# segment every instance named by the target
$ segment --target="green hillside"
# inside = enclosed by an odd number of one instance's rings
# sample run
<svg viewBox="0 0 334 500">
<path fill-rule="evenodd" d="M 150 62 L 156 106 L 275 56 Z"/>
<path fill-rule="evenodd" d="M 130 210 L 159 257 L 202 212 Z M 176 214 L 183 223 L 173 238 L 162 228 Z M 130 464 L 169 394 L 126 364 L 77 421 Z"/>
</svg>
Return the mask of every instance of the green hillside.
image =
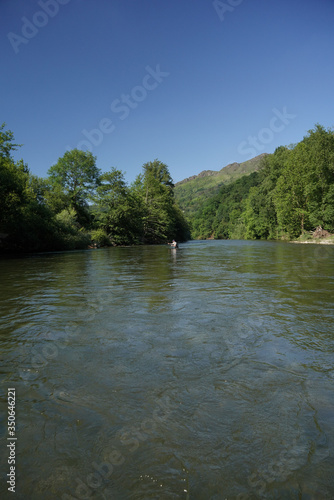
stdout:
<svg viewBox="0 0 334 500">
<path fill-rule="evenodd" d="M 218 171 L 208 170 L 204 170 L 199 174 L 188 178 L 176 183 L 174 193 L 177 202 L 186 215 L 191 216 L 201 205 L 207 198 L 216 194 L 221 186 L 232 182 L 243 176 L 259 170 L 262 159 L 268 154 L 264 153 L 252 159 L 242 163 L 236 163 L 230 164 Z"/>
<path fill-rule="evenodd" d="M 227 167 L 218 173 L 202 173 L 202 177 L 198 176 L 180 185 L 179 189 L 183 187 L 183 208 L 190 223 L 192 239 L 214 238 L 219 239 L 280 239 L 289 240 L 301 237 L 305 239 L 317 237 L 318 233 L 322 237 L 334 232 L 334 131 L 317 124 L 298 144 L 277 147 L 274 153 L 261 158 L 257 157 L 259 161 L 250 165 L 234 165 Z M 229 175 L 228 181 L 218 187 L 218 183 L 226 171 Z M 217 180 L 217 187 L 212 183 Z M 254 171 L 249 173 L 252 166 Z"/>
</svg>

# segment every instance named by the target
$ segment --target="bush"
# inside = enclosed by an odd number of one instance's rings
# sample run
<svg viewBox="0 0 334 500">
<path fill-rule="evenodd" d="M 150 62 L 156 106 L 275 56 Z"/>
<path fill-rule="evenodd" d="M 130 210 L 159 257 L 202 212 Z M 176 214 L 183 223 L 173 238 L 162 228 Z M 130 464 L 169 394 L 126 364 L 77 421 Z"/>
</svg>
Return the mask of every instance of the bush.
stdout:
<svg viewBox="0 0 334 500">
<path fill-rule="evenodd" d="M 105 230 L 101 229 L 97 229 L 91 232 L 91 239 L 93 243 L 95 243 L 99 246 L 111 246 L 111 241 Z"/>
<path fill-rule="evenodd" d="M 91 236 L 85 232 L 84 228 L 80 228 L 79 224 L 77 223 L 76 212 L 74 209 L 65 210 L 61 212 L 54 217 L 58 225 L 58 248 L 61 249 L 71 250 L 78 249 L 86 249 L 91 242 Z"/>
</svg>

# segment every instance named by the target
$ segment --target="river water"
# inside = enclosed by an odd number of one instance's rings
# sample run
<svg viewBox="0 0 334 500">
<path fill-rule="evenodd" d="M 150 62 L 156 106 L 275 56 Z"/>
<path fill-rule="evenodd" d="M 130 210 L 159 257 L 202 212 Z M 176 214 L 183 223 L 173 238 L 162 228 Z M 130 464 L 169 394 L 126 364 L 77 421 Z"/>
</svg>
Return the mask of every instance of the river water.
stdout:
<svg viewBox="0 0 334 500">
<path fill-rule="evenodd" d="M 16 393 L 15 494 L 8 492 L 9 457 L 7 419 L 1 419 L 1 497 L 27 500 L 70 499 L 199 499 L 273 499 L 332 500 L 334 496 L 334 264 L 334 247 L 322 245 L 297 245 L 273 242 L 225 241 L 194 241 L 184 244 L 176 251 L 164 246 L 118 248 L 38 255 L 0 260 L 1 415 L 7 415 L 7 388 L 14 388 Z"/>
</svg>

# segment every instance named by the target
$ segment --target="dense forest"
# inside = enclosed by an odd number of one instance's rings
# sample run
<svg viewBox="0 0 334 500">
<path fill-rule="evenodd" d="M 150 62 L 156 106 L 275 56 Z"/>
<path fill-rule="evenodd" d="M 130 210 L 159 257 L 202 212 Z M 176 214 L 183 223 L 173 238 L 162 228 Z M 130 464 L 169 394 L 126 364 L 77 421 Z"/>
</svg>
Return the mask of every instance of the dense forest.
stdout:
<svg viewBox="0 0 334 500">
<path fill-rule="evenodd" d="M 14 142 L 14 135 L 1 124 L 0 129 L 0 252 L 28 252 L 81 249 L 93 245 L 101 246 L 164 243 L 173 238 L 183 241 L 190 237 L 188 225 L 174 198 L 174 185 L 167 166 L 158 160 L 144 164 L 142 172 L 130 187 L 126 183 L 122 171 L 113 168 L 103 173 L 96 167 L 96 158 L 89 152 L 75 149 L 67 152 L 49 169 L 47 178 L 42 178 L 32 175 L 28 167 L 22 160 L 15 162 L 12 153 L 20 146 Z"/>
<path fill-rule="evenodd" d="M 89 152 L 75 149 L 68 151 L 49 169 L 47 178 L 40 178 L 32 174 L 23 160 L 15 162 L 12 153 L 20 146 L 14 142 L 13 133 L 2 124 L 0 128 L 0 252 L 29 252 L 76 249 L 93 245 L 97 246 L 165 243 L 173 238 L 182 241 L 190 238 L 253 239 L 294 239 L 320 226 L 330 232 L 334 232 L 334 132 L 317 124 L 298 144 L 287 147 L 281 146 L 272 154 L 263 156 L 260 167 L 255 171 L 219 188 L 212 196 L 204 198 L 190 211 L 184 206 L 180 209 L 175 199 L 174 185 L 167 166 L 158 160 L 144 164 L 141 172 L 130 186 L 125 182 L 123 172 L 114 168 L 103 173 L 96 167 L 96 158 Z"/>
<path fill-rule="evenodd" d="M 202 203 L 190 218 L 192 238 L 270 239 L 295 239 L 319 226 L 330 232 L 334 232 L 334 132 L 317 124 L 298 144 L 287 147 L 280 146 L 274 153 L 263 157 L 261 167 L 258 171 L 220 188 L 219 192 Z"/>
</svg>

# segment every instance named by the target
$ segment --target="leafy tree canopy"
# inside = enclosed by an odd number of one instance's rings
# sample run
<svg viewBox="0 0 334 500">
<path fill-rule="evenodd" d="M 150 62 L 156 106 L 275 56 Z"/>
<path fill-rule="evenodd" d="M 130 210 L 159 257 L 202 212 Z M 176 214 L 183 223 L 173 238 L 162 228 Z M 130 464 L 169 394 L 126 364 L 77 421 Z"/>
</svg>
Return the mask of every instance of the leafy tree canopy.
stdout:
<svg viewBox="0 0 334 500">
<path fill-rule="evenodd" d="M 3 123 L 0 126 L 0 157 L 9 159 L 12 158 L 11 153 L 13 151 L 20 147 L 21 145 L 13 143 L 14 137 L 13 131 L 5 130 L 4 129 L 6 125 L 7 124 Z"/>
<path fill-rule="evenodd" d="M 74 149 L 65 153 L 58 161 L 55 165 L 50 168 L 48 172 L 50 180 L 52 184 L 61 186 L 69 196 L 71 203 L 74 208 L 84 204 L 89 195 L 91 195 L 99 183 L 100 175 L 100 171 L 96 165 L 96 159 L 91 152 L 86 152 L 78 149 Z"/>
</svg>

